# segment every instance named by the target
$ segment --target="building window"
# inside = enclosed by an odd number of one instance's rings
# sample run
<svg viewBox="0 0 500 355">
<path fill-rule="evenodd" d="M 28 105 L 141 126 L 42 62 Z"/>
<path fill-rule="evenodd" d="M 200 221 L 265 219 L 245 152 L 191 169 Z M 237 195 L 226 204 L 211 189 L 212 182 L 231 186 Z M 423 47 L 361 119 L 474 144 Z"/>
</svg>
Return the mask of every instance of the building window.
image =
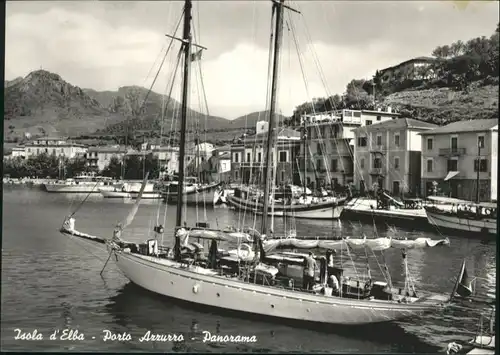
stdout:
<svg viewBox="0 0 500 355">
<path fill-rule="evenodd" d="M 452 151 L 457 151 L 458 149 L 458 137 L 451 137 L 451 147 Z"/>
<path fill-rule="evenodd" d="M 338 170 L 338 166 L 337 159 L 332 159 L 332 164 L 331 169 L 333 172 L 337 172 Z"/>
<path fill-rule="evenodd" d="M 362 158 L 360 160 L 360 169 L 364 169 L 365 165 L 365 160 L 366 159 Z"/>
<path fill-rule="evenodd" d="M 249 152 L 247 152 L 247 162 L 251 162 L 251 153 Z"/>
<path fill-rule="evenodd" d="M 358 137 L 357 145 L 360 147 L 366 147 L 367 145 L 367 137 Z"/>
<path fill-rule="evenodd" d="M 400 143 L 400 136 L 399 134 L 395 134 L 394 139 L 395 146 L 399 147 Z"/>
<path fill-rule="evenodd" d="M 259 151 L 257 157 L 258 155 L 258 162 L 260 163 L 262 160 L 262 153 L 260 152 Z"/>
<path fill-rule="evenodd" d="M 478 147 L 482 149 L 485 147 L 485 137 L 483 136 L 478 136 Z"/>
<path fill-rule="evenodd" d="M 447 162 L 447 171 L 458 171 L 458 160 L 454 159 L 449 159 Z"/>
<path fill-rule="evenodd" d="M 233 161 L 236 163 L 240 162 L 239 161 L 239 157 L 238 153 L 234 153 L 233 156 Z"/>
<path fill-rule="evenodd" d="M 285 180 L 285 172 L 283 169 L 281 172 L 281 182 L 283 183 Z"/>
<path fill-rule="evenodd" d="M 374 169 L 378 169 L 382 168 L 382 162 L 380 158 L 374 158 L 373 163 L 373 167 Z"/>
<path fill-rule="evenodd" d="M 322 155 L 321 143 L 317 143 L 317 153 L 318 155 Z"/>
<path fill-rule="evenodd" d="M 427 172 L 433 172 L 433 161 L 432 159 L 428 159 L 427 162 Z"/>
<path fill-rule="evenodd" d="M 280 151 L 279 154 L 279 162 L 287 162 L 287 151 Z"/>
<path fill-rule="evenodd" d="M 431 138 L 427 138 L 427 150 L 432 150 L 433 148 L 433 139 Z"/>
<path fill-rule="evenodd" d="M 483 158 L 481 158 L 480 161 L 479 171 L 482 172 L 487 172 L 487 159 Z M 478 170 L 478 161 L 477 157 L 474 161 L 474 172 L 477 172 Z"/>
<path fill-rule="evenodd" d="M 381 121 L 381 116 L 377 116 L 376 119 L 377 121 Z"/>
<path fill-rule="evenodd" d="M 399 157 L 395 157 L 394 160 L 394 169 L 398 170 L 399 168 Z"/>
<path fill-rule="evenodd" d="M 322 170 L 322 160 L 318 159 L 317 161 L 316 168 L 318 171 Z"/>
<path fill-rule="evenodd" d="M 371 125 L 372 123 L 372 121 L 370 120 L 366 120 L 366 125 Z"/>
<path fill-rule="evenodd" d="M 382 137 L 381 135 L 377 135 L 376 140 L 376 142 L 377 146 L 381 146 L 382 144 Z"/>
<path fill-rule="evenodd" d="M 239 179 L 239 172 L 237 171 L 235 171 L 235 178 L 236 180 Z"/>
</svg>

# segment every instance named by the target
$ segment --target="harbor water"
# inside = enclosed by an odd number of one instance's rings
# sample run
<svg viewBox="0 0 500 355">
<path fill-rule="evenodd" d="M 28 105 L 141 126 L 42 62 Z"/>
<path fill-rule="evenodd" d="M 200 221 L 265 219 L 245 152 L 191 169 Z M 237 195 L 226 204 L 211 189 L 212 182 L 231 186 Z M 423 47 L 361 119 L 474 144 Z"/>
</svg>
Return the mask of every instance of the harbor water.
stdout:
<svg viewBox="0 0 500 355">
<path fill-rule="evenodd" d="M 111 259 L 101 278 L 100 272 L 109 256 L 103 246 L 65 237 L 58 232 L 65 216 L 75 211 L 76 229 L 90 234 L 111 237 L 113 228 L 130 210 L 132 201 L 106 200 L 99 196 L 91 196 L 81 205 L 82 195 L 49 194 L 36 188 L 9 187 L 4 184 L 2 232 L 2 277 L 1 348 L 5 351 L 76 351 L 235 352 L 276 352 L 429 353 L 442 352 L 450 341 L 467 340 L 477 332 L 479 315 L 490 308 L 496 293 L 496 242 L 448 235 L 450 246 L 408 251 L 408 264 L 417 290 L 449 294 L 452 290 L 463 259 L 467 260 L 468 275 L 477 276 L 476 292 L 481 302 L 463 301 L 438 313 L 385 325 L 378 325 L 365 330 L 286 325 L 283 321 L 269 321 L 201 309 L 151 293 L 131 284 L 119 271 Z M 352 222 L 297 220 L 288 221 L 276 220 L 274 227 L 275 234 L 292 224 L 299 235 L 316 236 L 334 235 L 355 236 L 384 236 L 445 238 L 439 231 L 427 232 Z M 165 244 L 172 243 L 171 227 L 175 220 L 175 206 L 158 208 L 157 201 L 143 201 L 134 222 L 124 233 L 123 239 L 140 242 L 152 236 L 154 224 L 166 220 Z M 232 210 L 207 206 L 206 209 L 185 208 L 188 221 L 209 221 L 212 228 L 253 223 L 252 218 Z M 401 251 L 389 249 L 385 254 L 385 261 L 391 273 L 393 284 L 404 281 Z M 351 275 L 367 274 L 366 255 L 343 255 L 343 265 Z M 254 336 L 257 341 L 249 343 L 224 343 L 204 341 L 206 331 L 212 334 Z M 158 334 L 182 334 L 185 340 L 178 342 L 138 341 L 148 331 Z M 50 333 L 69 328 L 85 336 L 84 340 L 49 340 Z M 35 330 L 43 336 L 43 340 L 29 340 L 15 339 L 17 329 L 30 334 Z M 103 340 L 104 330 L 117 334 L 130 333 L 131 340 Z M 374 278 L 384 278 L 377 270 L 381 259 L 378 253 L 369 264 Z"/>
</svg>

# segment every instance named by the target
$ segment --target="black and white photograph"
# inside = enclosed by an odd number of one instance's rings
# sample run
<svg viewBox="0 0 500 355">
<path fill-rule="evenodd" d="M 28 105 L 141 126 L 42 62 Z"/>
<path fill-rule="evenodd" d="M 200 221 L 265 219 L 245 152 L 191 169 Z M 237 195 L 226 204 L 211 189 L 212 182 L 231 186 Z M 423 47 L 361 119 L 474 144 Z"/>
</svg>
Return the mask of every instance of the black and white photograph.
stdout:
<svg viewBox="0 0 500 355">
<path fill-rule="evenodd" d="M 498 1 L 442 1 L 238 0 L 112 1 L 9 1 L 2 3 L 4 18 L 3 152 L 1 298 L 1 352 L 297 353 L 394 354 L 495 354 L 497 254 L 497 214 L 500 18 Z"/>
</svg>

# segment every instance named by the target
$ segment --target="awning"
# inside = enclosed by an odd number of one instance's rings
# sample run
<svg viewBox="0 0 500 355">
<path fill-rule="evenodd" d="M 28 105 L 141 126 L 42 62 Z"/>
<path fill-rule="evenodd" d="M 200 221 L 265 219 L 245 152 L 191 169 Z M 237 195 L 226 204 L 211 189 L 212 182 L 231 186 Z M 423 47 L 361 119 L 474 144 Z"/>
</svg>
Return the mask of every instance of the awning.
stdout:
<svg viewBox="0 0 500 355">
<path fill-rule="evenodd" d="M 447 175 L 444 180 L 445 181 L 452 179 L 454 177 L 460 173 L 457 171 L 449 171 Z"/>
</svg>

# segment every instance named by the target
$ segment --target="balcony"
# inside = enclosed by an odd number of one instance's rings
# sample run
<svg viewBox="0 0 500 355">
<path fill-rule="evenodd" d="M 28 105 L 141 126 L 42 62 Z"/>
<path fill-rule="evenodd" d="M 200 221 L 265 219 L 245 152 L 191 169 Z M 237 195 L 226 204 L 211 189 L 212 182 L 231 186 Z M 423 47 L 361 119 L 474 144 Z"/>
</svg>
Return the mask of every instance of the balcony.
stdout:
<svg viewBox="0 0 500 355">
<path fill-rule="evenodd" d="M 465 155 L 466 153 L 466 148 L 446 148 L 442 149 L 439 149 L 439 155 L 442 156 L 458 156 Z"/>
<path fill-rule="evenodd" d="M 379 153 L 383 154 L 386 150 L 386 147 L 383 145 L 374 145 L 370 147 L 369 150 L 372 153 Z"/>
<path fill-rule="evenodd" d="M 374 168 L 370 170 L 370 175 L 380 176 L 384 176 L 385 175 L 383 169 L 381 168 Z"/>
</svg>

